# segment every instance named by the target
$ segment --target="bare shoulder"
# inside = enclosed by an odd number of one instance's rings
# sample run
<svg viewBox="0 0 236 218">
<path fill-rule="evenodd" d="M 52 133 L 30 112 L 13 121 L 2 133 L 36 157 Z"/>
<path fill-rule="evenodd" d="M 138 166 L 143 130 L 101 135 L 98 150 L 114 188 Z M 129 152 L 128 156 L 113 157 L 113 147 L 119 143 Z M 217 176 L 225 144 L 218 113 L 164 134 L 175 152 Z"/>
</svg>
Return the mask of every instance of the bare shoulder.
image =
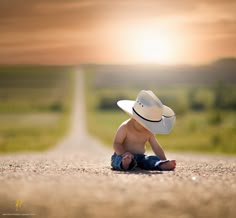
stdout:
<svg viewBox="0 0 236 218">
<path fill-rule="evenodd" d="M 122 132 L 127 131 L 127 128 L 129 120 L 127 120 L 122 123 L 120 123 L 122 124 L 118 127 L 117 132 Z"/>
<path fill-rule="evenodd" d="M 125 121 L 119 126 L 115 135 L 114 142 L 114 143 L 118 143 L 123 144 L 121 143 L 125 140 L 127 133 L 127 124 L 128 120 Z"/>
</svg>

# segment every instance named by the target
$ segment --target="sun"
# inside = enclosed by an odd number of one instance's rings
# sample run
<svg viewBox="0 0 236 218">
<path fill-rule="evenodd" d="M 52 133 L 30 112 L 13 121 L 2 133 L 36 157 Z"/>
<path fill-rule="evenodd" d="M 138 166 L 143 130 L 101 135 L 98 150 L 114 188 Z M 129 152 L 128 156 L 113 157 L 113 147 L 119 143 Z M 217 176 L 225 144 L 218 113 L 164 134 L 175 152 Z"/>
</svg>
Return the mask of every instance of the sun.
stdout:
<svg viewBox="0 0 236 218">
<path fill-rule="evenodd" d="M 128 46 L 132 45 L 132 54 L 133 58 L 137 60 L 138 62 L 149 63 L 154 63 L 167 64 L 174 63 L 178 62 L 179 44 L 180 45 L 177 37 L 173 34 L 169 32 L 160 30 L 160 29 L 151 31 L 146 29 L 141 29 L 143 30 L 135 30 L 133 34 L 132 33 L 132 38 L 131 42 Z"/>
<path fill-rule="evenodd" d="M 160 37 L 145 36 L 138 39 L 137 40 L 136 46 L 135 50 L 137 51 L 136 55 L 140 57 L 138 58 L 144 61 L 142 62 L 152 62 L 167 63 L 172 61 L 173 60 L 174 50 L 173 44 L 169 39 L 162 37 L 158 36 Z"/>
</svg>

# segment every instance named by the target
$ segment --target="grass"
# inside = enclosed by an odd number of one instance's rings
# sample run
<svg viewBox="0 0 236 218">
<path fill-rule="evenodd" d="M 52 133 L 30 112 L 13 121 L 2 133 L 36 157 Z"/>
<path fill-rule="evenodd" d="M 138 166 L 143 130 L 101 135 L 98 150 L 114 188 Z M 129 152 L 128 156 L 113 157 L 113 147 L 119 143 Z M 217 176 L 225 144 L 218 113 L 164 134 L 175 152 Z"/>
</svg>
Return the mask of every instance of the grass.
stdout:
<svg viewBox="0 0 236 218">
<path fill-rule="evenodd" d="M 118 126 L 126 119 L 128 119 L 128 115 L 118 108 L 115 103 L 116 99 L 135 99 L 140 89 L 150 88 L 159 96 L 164 103 L 171 106 L 177 112 L 177 121 L 173 130 L 170 135 L 157 135 L 157 139 L 165 149 L 177 151 L 188 151 L 217 153 L 236 154 L 236 121 L 235 110 L 223 109 L 214 111 L 211 105 L 214 100 L 211 89 L 207 86 L 199 88 L 186 85 L 177 86 L 173 85 L 165 86 L 157 88 L 138 85 L 124 86 L 120 83 L 113 87 L 110 87 L 108 76 L 105 80 L 100 81 L 100 86 L 96 85 L 95 79 L 100 76 L 93 71 L 86 73 L 86 89 L 87 125 L 89 133 L 99 138 L 108 146 L 112 146 L 113 139 Z M 45 150 L 56 144 L 66 133 L 71 109 L 71 104 L 73 93 L 73 69 L 69 67 L 23 66 L 0 66 L 0 152 L 33 151 L 40 151 Z M 203 102 L 204 110 L 192 110 L 188 99 L 192 93 L 196 93 L 195 90 L 201 90 L 194 96 L 197 103 L 198 101 Z M 228 96 L 232 96 L 235 91 L 235 87 L 231 87 Z M 104 108 L 108 102 L 109 109 Z"/>
<path fill-rule="evenodd" d="M 210 88 L 206 86 L 200 89 L 201 91 L 197 98 L 204 101 L 204 109 L 200 110 L 192 110 L 189 105 L 188 98 L 190 91 L 191 93 L 194 87 L 187 86 L 179 86 L 161 87 L 157 90 L 156 88 L 151 89 L 160 96 L 164 103 L 171 106 L 177 113 L 177 121 L 175 126 L 170 135 L 157 135 L 157 139 L 165 149 L 173 151 L 188 151 L 212 153 L 236 154 L 236 148 L 235 144 L 236 138 L 236 114 L 235 110 L 224 109 L 216 110 L 209 106 L 211 103 L 212 93 Z M 88 131 L 93 135 L 99 138 L 108 146 L 112 146 L 114 136 L 118 127 L 124 120 L 128 119 L 128 115 L 121 110 L 115 105 L 109 109 L 104 109 L 101 107 L 101 103 L 104 98 L 112 100 L 116 100 L 117 98 L 135 99 L 141 87 L 132 87 L 128 88 L 121 85 L 118 87 L 109 87 L 105 85 L 97 87 L 96 86 L 94 81 L 96 77 L 100 77 L 96 73 L 91 71 L 86 73 L 87 115 Z M 108 78 L 104 83 L 110 83 Z M 235 90 L 234 86 L 231 90 Z"/>
<path fill-rule="evenodd" d="M 235 134 L 235 111 L 228 112 L 222 111 L 220 113 L 223 118 L 224 116 L 224 121 L 214 124 L 210 121 L 213 111 L 199 112 L 191 112 L 191 111 L 186 114 L 179 117 L 177 117 L 177 121 L 173 131 L 169 136 L 158 136 L 159 140 L 166 148 L 170 150 L 206 152 L 234 154 L 236 153 L 234 143 L 236 139 Z"/>
<path fill-rule="evenodd" d="M 68 124 L 71 108 L 71 104 L 73 89 L 73 75 L 72 68 L 68 67 L 18 66 L 0 66 L 0 152 L 37 151 L 45 150 L 56 144 L 58 140 L 65 135 L 68 128 Z"/>
</svg>

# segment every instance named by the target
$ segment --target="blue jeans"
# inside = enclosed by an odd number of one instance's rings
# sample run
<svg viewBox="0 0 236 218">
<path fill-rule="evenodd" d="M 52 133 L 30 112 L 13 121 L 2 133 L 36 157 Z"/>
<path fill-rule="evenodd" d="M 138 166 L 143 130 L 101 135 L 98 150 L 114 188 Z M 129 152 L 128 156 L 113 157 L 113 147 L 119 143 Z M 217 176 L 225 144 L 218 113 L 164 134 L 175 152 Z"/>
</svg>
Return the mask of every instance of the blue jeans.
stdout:
<svg viewBox="0 0 236 218">
<path fill-rule="evenodd" d="M 161 160 L 159 157 L 155 156 L 150 156 L 143 154 L 133 154 L 134 157 L 128 169 L 129 170 L 133 170 L 137 167 L 147 170 L 161 170 L 160 165 L 161 164 L 168 161 L 169 160 Z M 118 154 L 114 153 L 111 158 L 111 165 L 114 170 L 118 170 L 120 171 L 124 170 L 122 166 L 122 158 L 124 158 L 120 155 L 116 155 Z"/>
</svg>

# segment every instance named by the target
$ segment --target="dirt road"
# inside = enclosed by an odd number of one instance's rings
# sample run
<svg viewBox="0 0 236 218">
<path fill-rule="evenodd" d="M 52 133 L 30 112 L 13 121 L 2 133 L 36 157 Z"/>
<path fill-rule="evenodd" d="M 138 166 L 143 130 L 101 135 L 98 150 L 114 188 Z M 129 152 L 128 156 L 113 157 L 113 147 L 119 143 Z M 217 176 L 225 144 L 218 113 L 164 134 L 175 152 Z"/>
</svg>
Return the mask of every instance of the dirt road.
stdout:
<svg viewBox="0 0 236 218">
<path fill-rule="evenodd" d="M 199 155 L 191 154 L 168 154 L 166 155 L 177 160 L 177 169 L 173 172 L 158 172 L 136 171 L 128 173 L 112 171 L 110 167 L 110 156 L 113 151 L 103 147 L 99 141 L 88 136 L 84 119 L 83 96 L 83 76 L 78 72 L 73 123 L 70 135 L 52 150 L 42 153 L 0 155 L 0 217 L 77 217 L 81 218 L 88 217 L 102 218 L 123 217 L 146 218 L 151 217 L 179 217 L 183 218 L 200 217 L 236 217 L 236 157 Z"/>
</svg>

